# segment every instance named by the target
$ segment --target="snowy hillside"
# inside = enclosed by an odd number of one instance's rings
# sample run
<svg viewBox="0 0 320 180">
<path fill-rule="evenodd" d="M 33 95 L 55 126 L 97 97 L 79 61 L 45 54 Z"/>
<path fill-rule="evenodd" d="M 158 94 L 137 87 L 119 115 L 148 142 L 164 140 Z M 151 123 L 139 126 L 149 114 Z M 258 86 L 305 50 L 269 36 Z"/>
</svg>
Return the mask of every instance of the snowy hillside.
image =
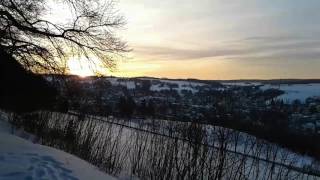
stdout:
<svg viewBox="0 0 320 180">
<path fill-rule="evenodd" d="M 309 156 L 303 155 L 298 154 L 287 149 L 281 147 L 276 144 L 270 143 L 254 136 L 246 133 L 235 130 L 217 126 L 207 125 L 201 125 L 201 129 L 205 132 L 205 137 L 203 137 L 203 144 L 211 145 L 217 148 L 219 147 L 219 143 L 218 139 L 221 134 L 227 136 L 228 142 L 225 147 L 227 152 L 232 153 L 238 154 L 243 154 L 243 153 L 247 156 L 253 156 L 262 160 L 267 160 L 270 155 L 271 151 L 276 149 L 276 153 L 272 155 L 275 157 L 271 162 L 277 163 L 290 164 L 300 168 L 306 167 L 310 167 L 317 161 L 313 158 Z M 132 119 L 129 121 L 118 119 L 113 119 L 113 123 L 115 121 L 119 124 L 125 125 L 125 131 L 132 131 L 132 128 L 134 128 L 145 131 L 151 133 L 155 133 L 169 137 L 172 136 L 182 139 L 186 138 L 183 134 L 177 130 L 172 131 L 174 128 L 191 127 L 193 123 L 187 122 L 181 122 L 171 121 L 165 120 L 157 121 L 150 119 Z M 108 118 L 101 117 L 97 116 L 92 116 L 93 119 L 108 122 Z M 126 136 L 131 133 L 126 132 L 125 135 Z M 126 139 L 130 139 L 130 137 L 123 137 Z M 282 157 L 285 153 L 286 158 Z M 116 129 L 120 127 L 113 127 Z M 238 139 L 235 142 L 234 139 Z M 259 153 L 256 151 L 260 151 Z"/>
<path fill-rule="evenodd" d="M 116 178 L 114 178 L 100 171 L 92 165 L 74 156 L 59 150 L 33 143 L 27 140 L 14 135 L 10 134 L 10 125 L 2 119 L 0 115 L 0 180 L 35 180 L 39 179 L 56 180 L 64 179 L 65 180 L 89 180 L 87 179 L 97 180 L 101 179 L 106 180 L 111 180 Z"/>
<path fill-rule="evenodd" d="M 277 89 L 281 90 L 285 92 L 286 93 L 282 95 L 278 97 L 278 98 L 290 103 L 295 100 L 297 99 L 303 102 L 309 97 L 320 96 L 320 85 L 319 83 L 301 84 L 284 84 L 276 85 L 258 82 L 244 82 L 238 81 L 240 82 L 228 82 L 222 83 L 223 85 L 230 86 L 261 86 L 259 87 L 263 90 L 271 89 Z"/>
<path fill-rule="evenodd" d="M 286 93 L 278 97 L 289 103 L 297 99 L 303 102 L 309 97 L 320 96 L 320 83 L 300 84 L 286 84 L 276 85 L 259 82 L 244 82 L 238 81 L 240 82 L 225 82 L 221 85 L 230 86 L 259 86 L 263 90 L 274 88 L 272 89 L 280 89 Z M 199 91 L 199 87 L 210 86 L 206 83 L 183 80 L 174 80 L 164 79 L 142 78 L 136 78 L 143 80 L 151 80 L 151 85 L 150 90 L 153 91 L 171 90 L 169 89 L 175 90 L 180 93 L 184 90 L 189 91 L 195 93 Z M 135 89 L 139 83 L 135 82 L 135 79 L 125 78 L 107 77 L 109 78 L 105 78 L 113 85 L 119 85 L 127 87 L 127 89 Z M 218 89 L 224 89 L 222 88 L 217 88 Z"/>
<path fill-rule="evenodd" d="M 297 99 L 303 102 L 309 97 L 318 96 L 320 96 L 320 84 L 295 84 L 291 85 L 283 84 L 279 86 L 280 85 L 273 85 L 267 84 L 261 87 L 261 88 L 265 90 L 266 89 L 274 88 L 282 90 L 286 93 L 280 96 L 279 97 L 279 98 L 284 100 L 285 101 L 291 102 Z"/>
<path fill-rule="evenodd" d="M 105 79 L 110 82 L 113 86 L 115 86 L 119 85 L 127 87 L 127 89 L 136 89 L 137 86 L 140 85 L 139 80 L 146 80 L 151 82 L 150 90 L 153 91 L 172 90 L 170 89 L 175 90 L 180 93 L 184 90 L 193 92 L 194 93 L 198 92 L 198 88 L 200 87 L 209 86 L 209 84 L 205 83 L 192 81 L 186 80 L 176 80 L 164 79 L 144 78 L 125 78 L 109 77 Z"/>
</svg>

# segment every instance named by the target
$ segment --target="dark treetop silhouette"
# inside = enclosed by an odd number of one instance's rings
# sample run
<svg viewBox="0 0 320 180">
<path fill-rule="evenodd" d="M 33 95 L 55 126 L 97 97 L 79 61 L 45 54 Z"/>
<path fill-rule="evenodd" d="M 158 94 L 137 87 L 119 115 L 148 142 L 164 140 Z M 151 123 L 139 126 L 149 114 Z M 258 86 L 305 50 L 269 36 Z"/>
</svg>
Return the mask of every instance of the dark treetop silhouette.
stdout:
<svg viewBox="0 0 320 180">
<path fill-rule="evenodd" d="M 114 7 L 114 2 L 111 0 L 100 1 L 92 0 L 64 0 L 60 1 L 54 0 L 53 2 L 65 4 L 68 8 L 67 10 L 70 15 L 66 21 L 57 23 L 46 19 L 46 15 L 50 14 L 50 8 L 48 8 L 47 0 L 0 0 L 0 45 L 25 67 L 35 71 L 43 71 L 47 72 L 51 70 L 63 72 L 63 66 L 68 58 L 73 57 L 86 57 L 89 62 L 91 56 L 96 57 L 101 60 L 104 66 L 111 67 L 114 65 L 114 59 L 123 55 L 123 53 L 128 51 L 126 44 L 117 38 L 114 31 L 122 26 L 124 23 L 122 16 L 118 14 Z"/>
<path fill-rule="evenodd" d="M 38 107 L 52 97 L 53 93 L 43 79 L 30 72 L 47 72 L 65 73 L 65 61 L 71 57 L 75 58 L 85 57 L 89 62 L 91 57 L 98 57 L 105 67 L 113 67 L 115 58 L 128 51 L 126 44 L 115 36 L 114 31 L 124 24 L 123 19 L 114 8 L 114 2 L 106 0 L 105 1 L 85 0 L 72 0 L 52 1 L 58 3 L 62 3 L 68 7 L 70 16 L 68 21 L 57 23 L 52 22 L 46 19 L 44 15 L 48 15 L 50 11 L 46 0 L 0 0 L 0 45 L 1 69 L 0 107 L 16 111 L 29 110 Z"/>
<path fill-rule="evenodd" d="M 10 55 L 0 48 L 0 80 L 1 84 L 0 93 L 0 107 L 9 110 L 19 112 L 29 111 L 41 108 L 47 108 L 53 101 L 56 94 L 55 89 L 48 85 L 48 84 L 40 75 L 36 75 L 32 73 L 27 71 L 16 61 Z"/>
</svg>

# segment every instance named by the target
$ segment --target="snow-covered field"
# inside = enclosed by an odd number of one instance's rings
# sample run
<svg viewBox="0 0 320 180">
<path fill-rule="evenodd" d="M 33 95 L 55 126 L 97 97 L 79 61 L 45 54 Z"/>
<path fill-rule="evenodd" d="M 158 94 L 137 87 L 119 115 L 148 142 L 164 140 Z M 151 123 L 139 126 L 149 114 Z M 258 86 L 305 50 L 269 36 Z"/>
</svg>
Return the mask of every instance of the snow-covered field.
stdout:
<svg viewBox="0 0 320 180">
<path fill-rule="evenodd" d="M 309 175 L 304 172 L 314 166 L 312 158 L 298 155 L 278 146 L 263 141 L 244 133 L 238 133 L 234 130 L 206 125 L 193 125 L 189 123 L 182 122 L 146 120 L 138 119 L 131 121 L 120 119 L 98 117 L 94 116 L 80 122 L 76 128 L 84 127 L 79 135 L 80 139 L 86 138 L 87 126 L 94 127 L 95 143 L 91 145 L 96 149 L 103 149 L 103 156 L 107 161 L 113 162 L 110 170 L 116 170 L 111 173 L 117 177 L 120 173 L 124 178 L 135 176 L 144 179 L 166 179 L 161 177 L 172 177 L 168 179 L 177 179 L 173 177 L 185 177 L 183 179 L 189 179 L 194 176 L 190 172 L 195 172 L 195 179 L 211 179 L 222 170 L 217 167 L 223 166 L 223 179 L 271 179 L 279 177 L 290 179 L 316 179 L 317 177 Z M 0 121 L 0 134 L 2 138 L 0 142 L 0 179 L 68 179 L 72 180 L 81 179 L 111 179 L 113 178 L 101 172 L 91 165 L 71 155 L 52 148 L 35 144 L 10 134 L 10 126 L 6 123 Z M 62 119 L 64 124 L 59 124 L 63 130 L 67 124 L 66 120 L 75 119 L 76 115 L 53 113 L 48 122 L 49 127 L 57 125 Z M 204 143 L 219 148 L 211 148 L 201 145 L 194 146 L 189 140 Z M 226 150 L 219 151 L 222 144 Z M 106 146 L 98 146 L 106 142 Z M 181 140 L 187 138 L 188 141 Z M 200 128 L 200 131 L 194 130 Z"/>
<path fill-rule="evenodd" d="M 290 103 L 297 99 L 303 102 L 309 97 L 320 96 L 320 84 L 316 83 L 310 84 L 284 84 L 278 85 L 264 84 L 260 82 L 226 82 L 222 85 L 229 86 L 257 86 L 259 85 L 262 90 L 271 89 L 271 88 L 283 90 L 286 93 L 278 97 L 286 102 Z M 150 90 L 153 91 L 169 90 L 171 89 L 175 90 L 179 93 L 184 90 L 190 91 L 194 93 L 198 92 L 198 87 L 205 86 L 208 84 L 202 83 L 194 82 L 178 80 L 155 79 L 149 78 L 141 78 L 144 80 L 149 80 L 153 82 L 155 81 L 161 83 L 152 83 Z M 126 87 L 129 89 L 135 89 L 136 85 L 134 81 L 129 79 L 113 78 L 107 78 L 107 80 L 111 82 L 112 85 L 121 85 Z M 176 86 L 170 86 L 174 84 Z"/>
<path fill-rule="evenodd" d="M 264 168 L 265 171 L 268 171 L 269 165 L 276 164 L 276 169 L 281 169 L 285 171 L 289 171 L 290 176 L 299 176 L 304 177 L 305 175 L 298 171 L 304 171 L 305 168 L 316 172 L 319 167 L 318 163 L 314 158 L 307 156 L 300 155 L 289 150 L 255 137 L 246 133 L 239 132 L 235 130 L 209 125 L 198 125 L 204 134 L 201 139 L 197 139 L 197 141 L 215 148 L 211 149 L 213 153 L 221 146 L 221 138 L 225 137 L 225 147 L 228 158 L 241 161 L 242 158 L 246 159 L 245 164 L 252 166 L 251 162 L 257 160 L 261 163 L 257 164 L 258 168 Z M 173 142 L 175 138 L 189 140 L 193 141 L 192 138 L 196 138 L 192 135 L 199 133 L 193 129 L 189 129 L 193 125 L 187 122 L 181 122 L 161 120 L 155 120 L 135 119 L 130 121 L 124 120 L 111 119 L 94 116 L 92 118 L 110 122 L 114 122 L 125 125 L 124 129 L 119 126 L 113 126 L 114 134 L 117 134 L 117 129 L 121 128 L 123 133 L 121 137 L 123 144 L 124 146 L 129 146 L 129 148 L 123 147 L 119 149 L 134 149 L 136 145 L 131 143 L 136 141 L 134 137 L 137 136 L 138 140 L 143 137 L 146 138 L 146 147 L 152 144 L 152 140 L 157 141 L 156 139 L 160 136 L 164 136 L 165 141 L 169 144 Z M 229 166 L 237 166 L 237 163 L 226 165 Z M 137 132 L 137 129 L 143 130 L 141 133 Z M 136 154 L 136 151 L 131 151 L 132 155 Z M 184 153 L 183 148 L 178 150 Z M 144 135 L 149 131 L 150 135 Z M 172 148 L 171 145 L 165 148 Z M 255 164 L 255 167 L 250 167 L 254 169 L 257 168 Z M 186 161 L 181 161 L 181 165 Z M 185 135 L 185 129 L 188 129 Z M 125 169 L 131 169 L 129 166 Z M 155 137 L 152 133 L 156 133 Z M 184 148 L 188 149 L 188 145 Z M 293 170 L 295 167 L 297 171 Z M 252 175 L 249 173 L 248 177 Z M 146 151 L 145 155 L 148 156 Z M 175 137 L 173 138 L 167 138 L 169 137 Z M 272 175 L 278 175 L 276 173 Z"/>
<path fill-rule="evenodd" d="M 127 89 L 135 89 L 136 87 L 135 82 L 131 80 L 124 79 L 112 77 L 109 77 L 105 79 L 108 80 L 111 84 L 111 85 L 115 86 L 119 85 L 127 87 Z"/>
<path fill-rule="evenodd" d="M 256 82 L 223 82 L 222 84 L 226 86 L 253 86 L 262 85 L 262 83 Z"/>
<path fill-rule="evenodd" d="M 220 136 L 226 136 L 228 142 L 225 148 L 231 153 L 242 154 L 244 153 L 249 156 L 254 156 L 261 159 L 268 159 L 268 156 L 270 156 L 270 152 L 275 150 L 276 154 L 274 154 L 275 159 L 272 160 L 275 162 L 287 164 L 293 164 L 297 167 L 301 168 L 310 166 L 317 162 L 314 158 L 298 154 L 274 144 L 255 137 L 249 134 L 230 129 L 217 126 L 207 125 L 204 124 L 199 126 L 205 132 L 205 136 L 207 136 L 203 138 L 201 143 L 211 145 L 218 148 L 220 144 L 219 140 Z M 142 129 L 148 131 L 157 133 L 168 136 L 172 136 L 184 139 L 178 129 L 188 128 L 192 126 L 190 122 L 182 122 L 163 120 L 157 120 L 133 119 L 130 121 L 117 121 L 118 123 L 126 125 L 130 127 Z M 100 117 L 94 117 L 98 119 L 102 119 L 108 120 L 108 119 Z M 282 155 L 287 155 L 287 159 L 283 159 Z M 257 154 L 256 149 L 260 151 L 258 155 Z"/>
<path fill-rule="evenodd" d="M 204 86 L 208 84 L 187 81 L 177 80 L 169 80 L 159 79 L 145 78 L 141 78 L 141 80 L 150 80 L 152 83 L 151 87 L 150 88 L 151 91 L 156 91 L 169 90 L 172 88 L 173 90 L 177 90 L 177 92 L 181 93 L 182 89 L 183 90 L 191 91 L 193 93 L 198 92 L 197 87 Z M 135 81 L 131 79 L 122 78 L 110 77 L 109 77 L 105 79 L 107 80 L 113 85 L 119 85 L 127 87 L 127 89 L 134 89 L 136 88 L 136 84 Z M 176 86 L 171 87 L 169 86 L 174 85 Z M 157 82 L 158 83 L 153 83 L 155 82 Z"/>
<path fill-rule="evenodd" d="M 319 83 L 301 84 L 285 84 L 275 85 L 267 84 L 263 84 L 259 82 L 232 82 L 230 83 L 223 83 L 223 85 L 230 86 L 257 86 L 259 85 L 262 90 L 270 89 L 272 89 L 270 88 L 283 90 L 286 93 L 282 95 L 277 98 L 284 100 L 286 102 L 291 103 L 295 100 L 297 99 L 303 102 L 309 97 L 320 96 L 320 85 Z"/>
<path fill-rule="evenodd" d="M 10 134 L 11 128 L 9 124 L 4 120 L 5 116 L 2 114 L 0 118 L 0 180 L 51 180 L 100 180 L 110 180 L 116 179 L 100 171 L 92 165 L 74 156 L 59 150 L 49 147 L 36 144 L 15 135 Z M 23 136 L 28 139 L 28 136 Z"/>
<path fill-rule="evenodd" d="M 261 87 L 263 90 L 273 88 L 282 90 L 286 93 L 282 95 L 277 98 L 283 99 L 286 103 L 286 101 L 290 103 L 295 100 L 297 99 L 301 101 L 301 102 L 305 102 L 305 101 L 308 97 L 319 96 L 320 96 L 320 84 L 296 84 L 288 85 L 286 84 L 276 85 L 273 85 L 267 84 Z"/>
</svg>

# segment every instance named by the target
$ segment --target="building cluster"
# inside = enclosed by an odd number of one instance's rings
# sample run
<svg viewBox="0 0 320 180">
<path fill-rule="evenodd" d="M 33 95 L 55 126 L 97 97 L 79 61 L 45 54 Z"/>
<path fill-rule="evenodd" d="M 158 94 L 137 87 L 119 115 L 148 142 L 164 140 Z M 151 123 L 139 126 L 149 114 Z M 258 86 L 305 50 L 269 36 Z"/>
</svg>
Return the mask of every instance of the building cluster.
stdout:
<svg viewBox="0 0 320 180">
<path fill-rule="evenodd" d="M 290 128 L 296 131 L 302 132 L 307 134 L 312 133 L 320 134 L 320 97 L 310 97 L 305 101 L 307 102 L 303 103 L 297 101 L 293 102 L 292 106 L 294 107 L 294 113 L 291 114 L 290 119 Z"/>
<path fill-rule="evenodd" d="M 217 83 L 207 83 L 188 81 L 171 81 L 167 80 L 134 78 L 128 79 L 114 79 L 100 78 L 74 79 L 70 78 L 68 81 L 74 82 L 69 84 L 64 93 L 68 99 L 70 110 L 80 109 L 84 112 L 91 112 L 96 114 L 118 116 L 125 115 L 131 118 L 149 118 L 166 119 L 182 121 L 194 121 L 206 123 L 229 123 L 226 121 L 231 121 L 237 123 L 237 121 L 244 123 L 262 127 L 271 122 L 268 122 L 270 118 L 277 117 L 276 121 L 282 121 L 276 123 L 287 126 L 290 130 L 300 133 L 315 133 L 320 134 L 320 97 L 309 97 L 306 102 L 294 101 L 289 105 L 276 98 L 284 92 L 277 89 L 272 89 L 262 90 L 259 85 L 245 86 L 227 86 Z M 84 108 L 79 108 L 82 104 Z M 283 114 L 287 116 L 278 116 Z"/>
</svg>

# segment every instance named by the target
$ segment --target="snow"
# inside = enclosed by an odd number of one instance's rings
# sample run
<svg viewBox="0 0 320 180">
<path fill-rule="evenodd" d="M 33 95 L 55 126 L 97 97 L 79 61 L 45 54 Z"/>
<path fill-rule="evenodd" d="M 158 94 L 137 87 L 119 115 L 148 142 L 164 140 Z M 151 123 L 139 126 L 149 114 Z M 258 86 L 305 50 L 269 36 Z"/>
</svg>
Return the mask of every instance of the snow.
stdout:
<svg viewBox="0 0 320 180">
<path fill-rule="evenodd" d="M 116 179 L 100 171 L 92 165 L 70 154 L 53 148 L 33 143 L 20 137 L 10 134 L 11 128 L 9 124 L 3 119 L 4 115 L 0 114 L 0 119 L 0 180 L 34 180 L 39 179 L 58 180 L 62 179 L 65 180 L 89 180 L 87 179 L 97 180 L 101 179 L 106 180 Z"/>
<path fill-rule="evenodd" d="M 7 123 L 8 120 L 6 115 L 5 114 L 0 112 L 0 133 L 10 133 L 11 126 Z"/>
<path fill-rule="evenodd" d="M 162 79 L 159 81 L 167 83 L 176 84 L 180 87 L 185 86 L 192 86 L 194 87 L 199 86 L 203 86 L 207 84 L 201 83 L 186 81 L 170 80 L 162 80 Z"/>
<path fill-rule="evenodd" d="M 226 86 L 254 86 L 261 85 L 261 83 L 257 82 L 223 82 L 222 84 Z"/>
<path fill-rule="evenodd" d="M 135 82 L 130 80 L 116 78 L 112 77 L 107 77 L 109 78 L 105 78 L 112 84 L 110 85 L 117 86 L 119 85 L 127 87 L 129 89 L 135 89 L 136 87 Z"/>
<path fill-rule="evenodd" d="M 172 89 L 177 91 L 177 92 L 181 94 L 182 91 L 185 90 L 190 91 L 193 93 L 199 92 L 198 91 L 197 87 L 204 86 L 208 84 L 195 82 L 186 81 L 170 80 L 165 80 L 161 79 L 159 80 L 162 84 L 163 82 L 163 85 L 159 84 L 153 84 L 150 89 L 152 91 L 170 90 L 170 89 L 169 85 L 172 84 L 179 86 L 177 87 L 173 87 Z"/>
<path fill-rule="evenodd" d="M 197 87 L 204 86 L 208 84 L 202 83 L 194 82 L 178 80 L 168 80 L 160 79 L 158 80 L 146 78 L 139 78 L 142 80 L 158 81 L 161 83 L 153 84 L 151 85 L 150 90 L 153 91 L 171 90 L 170 89 L 169 85 L 176 85 L 179 87 L 175 87 L 171 88 L 174 90 L 177 90 L 180 95 L 182 90 L 187 90 L 193 92 L 191 93 L 195 93 L 198 92 Z M 107 80 L 114 86 L 120 85 L 123 86 L 127 87 L 127 89 L 135 89 L 136 87 L 135 81 L 134 81 L 130 79 L 122 78 L 109 77 L 105 79 Z"/>
<path fill-rule="evenodd" d="M 231 160 L 226 162 L 226 166 L 229 167 L 228 173 L 232 173 L 234 169 L 233 168 L 238 166 L 238 163 L 242 162 L 243 155 L 245 155 L 244 165 L 249 167 L 257 158 L 259 163 L 250 168 L 246 168 L 246 171 L 251 171 L 251 168 L 260 172 L 258 176 L 263 176 L 263 172 L 269 171 L 269 169 L 274 168 L 274 171 L 278 171 L 288 166 L 292 166 L 296 168 L 290 169 L 289 177 L 299 176 L 301 180 L 306 176 L 298 170 L 304 170 L 317 171 L 319 169 L 318 162 L 312 157 L 297 154 L 287 149 L 257 138 L 248 134 L 221 127 L 208 125 L 202 125 L 202 129 L 206 132 L 202 142 L 217 147 L 209 150 L 212 151 L 219 147 L 219 136 L 224 134 L 226 138 L 226 154 Z M 153 152 L 152 145 L 154 139 L 156 142 L 159 134 L 165 136 L 171 136 L 184 139 L 185 135 L 178 129 L 190 127 L 190 123 L 186 122 L 181 122 L 161 120 L 143 119 L 131 119 L 130 121 L 121 119 L 110 119 L 105 117 L 93 116 L 89 119 L 93 118 L 97 120 L 109 122 L 104 124 L 112 129 L 112 134 L 116 134 L 120 139 L 118 146 L 121 149 L 128 149 L 125 156 L 128 156 L 127 160 L 136 157 L 137 153 L 136 144 L 138 140 L 144 141 L 146 149 L 151 148 L 150 151 Z M 125 169 L 130 171 L 128 172 L 124 172 L 126 175 L 130 173 L 132 162 L 129 160 L 124 163 Z M 166 143 L 162 146 L 170 148 L 169 143 L 176 140 L 170 138 L 166 138 Z M 158 134 L 155 136 L 146 136 L 145 132 L 152 132 Z M 144 150 L 141 156 L 148 157 L 149 150 Z M 142 158 L 144 162 L 142 166 L 148 166 L 149 161 Z M 247 179 L 260 179 L 253 176 L 248 172 L 247 176 L 252 178 Z M 183 151 L 183 146 L 178 146 L 177 151 Z M 184 166 L 185 161 L 180 159 L 181 166 Z M 110 122 L 116 123 L 119 125 L 113 126 Z M 275 167 L 269 167 L 273 164 L 276 164 Z M 209 162 L 209 159 L 204 158 L 204 160 Z M 144 130 L 142 131 L 137 131 L 137 129 Z M 277 175 L 277 172 L 272 175 Z M 121 124 L 125 126 L 118 126 Z"/>
<path fill-rule="evenodd" d="M 283 84 L 277 85 L 267 84 L 263 84 L 259 82 L 253 82 L 226 82 L 222 83 L 223 85 L 230 86 L 261 86 L 260 88 L 263 90 L 272 89 L 270 88 L 283 90 L 286 93 L 278 97 L 278 99 L 282 99 L 286 102 L 291 103 L 295 100 L 297 99 L 303 102 L 309 97 L 320 96 L 320 85 L 319 83 L 301 84 Z"/>
<path fill-rule="evenodd" d="M 31 142 L 16 136 L 9 134 L 11 129 L 9 124 L 0 121 L 1 132 L 0 147 L 0 180 L 21 179 L 68 179 L 72 180 L 81 179 L 90 179 L 94 180 L 99 179 L 113 179 L 113 178 L 99 171 L 91 165 L 69 154 L 52 148 L 31 143 Z M 111 140 L 114 137 L 120 137 L 119 141 L 114 139 L 112 141 L 105 139 L 117 147 L 114 156 L 121 157 L 123 165 L 120 174 L 123 175 L 122 179 L 133 179 L 130 176 L 134 159 L 137 154 L 137 139 L 146 143 L 146 150 L 141 152 L 143 157 L 148 157 L 149 150 L 151 151 L 153 146 L 150 146 L 152 139 L 147 137 L 155 137 L 156 141 L 159 140 L 154 136 L 144 136 L 146 132 L 138 131 L 132 128 L 139 128 L 148 131 L 158 133 L 165 135 L 170 135 L 170 129 L 182 127 L 189 127 L 191 123 L 185 122 L 166 121 L 164 120 L 159 121 L 150 119 L 146 120 L 134 119 L 130 121 L 118 119 L 110 119 L 103 117 L 91 116 L 99 120 L 96 127 L 105 126 L 105 131 L 102 131 L 107 134 L 100 137 L 110 137 Z M 274 145 L 268 144 L 255 140 L 255 138 L 245 133 L 240 133 L 238 144 L 228 143 L 227 150 L 228 157 L 233 158 L 240 163 L 242 156 L 234 156 L 233 151 L 280 163 L 291 164 L 299 168 L 309 167 L 313 163 L 313 158 L 297 155 L 287 150 Z M 226 131 L 232 131 L 225 128 L 207 125 L 203 125 L 203 129 L 207 132 L 208 137 L 206 138 L 208 143 L 215 145 L 217 139 L 216 137 L 219 133 L 230 134 Z M 259 165 L 253 167 L 259 170 L 268 169 L 271 163 L 260 161 Z M 239 167 L 234 161 L 227 161 L 228 166 L 233 166 L 228 171 L 235 173 L 233 167 Z M 141 165 L 145 165 L 147 170 L 150 164 L 147 159 L 142 158 Z M 124 127 L 107 123 L 101 121 L 111 121 L 120 124 L 126 125 Z M 183 138 L 179 131 L 173 131 L 171 135 Z M 249 165 L 253 163 L 252 159 L 245 160 L 245 165 Z M 294 171 L 290 173 L 290 177 L 300 173 Z M 184 160 L 180 158 L 179 161 L 183 167 Z M 281 167 L 276 166 L 274 171 L 278 171 Z M 166 139 L 166 142 L 175 141 L 172 139 Z M 282 155 L 286 155 L 287 159 L 283 159 Z M 251 177 L 249 171 L 246 176 Z M 90 116 L 88 122 L 93 120 Z M 274 147 L 278 151 L 273 151 Z M 248 167 L 245 171 L 250 170 Z M 111 136 L 107 136 L 109 132 Z M 165 145 L 163 147 L 171 147 Z M 274 155 L 275 159 L 271 159 Z M 264 174 L 260 173 L 261 177 Z"/>
<path fill-rule="evenodd" d="M 153 84 L 150 88 L 151 91 L 159 91 L 170 90 L 170 87 L 166 85 L 161 86 L 161 84 L 154 84 L 156 85 Z"/>
<path fill-rule="evenodd" d="M 309 97 L 320 96 L 320 84 L 315 83 L 311 84 L 296 84 L 290 85 L 284 84 L 278 85 L 274 85 L 266 84 L 260 88 L 264 90 L 272 88 L 283 90 L 286 93 L 282 95 L 278 97 L 278 98 L 290 103 L 297 99 L 301 101 L 301 102 L 305 102 L 305 100 Z"/>
<path fill-rule="evenodd" d="M 225 149 L 230 153 L 245 154 L 249 156 L 254 156 L 258 158 L 269 160 L 270 153 L 274 153 L 276 158 L 271 161 L 278 163 L 290 164 L 300 168 L 306 167 L 310 167 L 316 160 L 312 157 L 305 155 L 298 154 L 290 150 L 268 142 L 246 133 L 222 127 L 209 125 L 201 125 L 206 132 L 206 137 L 203 143 L 208 144 L 214 145 L 215 147 L 219 147 L 219 141 L 217 141 L 219 133 L 228 134 L 228 144 Z M 169 136 L 173 135 L 178 138 L 184 138 L 182 134 L 178 131 L 171 132 L 170 129 L 180 127 L 188 127 L 192 124 L 189 122 L 181 122 L 165 120 L 139 119 L 131 119 L 130 121 L 118 119 L 113 119 L 113 121 L 126 126 L 121 130 L 127 132 L 123 134 L 124 144 L 127 144 L 131 139 L 130 131 L 135 131 L 130 128 L 136 128 L 151 132 Z M 108 122 L 109 120 L 108 118 L 96 116 L 90 116 L 97 120 L 102 120 Z M 116 132 L 119 127 L 116 126 L 112 128 Z M 287 156 L 285 160 L 281 156 L 285 154 Z M 237 137 L 237 143 L 232 141 Z M 271 151 L 276 149 L 276 151 Z"/>
</svg>

